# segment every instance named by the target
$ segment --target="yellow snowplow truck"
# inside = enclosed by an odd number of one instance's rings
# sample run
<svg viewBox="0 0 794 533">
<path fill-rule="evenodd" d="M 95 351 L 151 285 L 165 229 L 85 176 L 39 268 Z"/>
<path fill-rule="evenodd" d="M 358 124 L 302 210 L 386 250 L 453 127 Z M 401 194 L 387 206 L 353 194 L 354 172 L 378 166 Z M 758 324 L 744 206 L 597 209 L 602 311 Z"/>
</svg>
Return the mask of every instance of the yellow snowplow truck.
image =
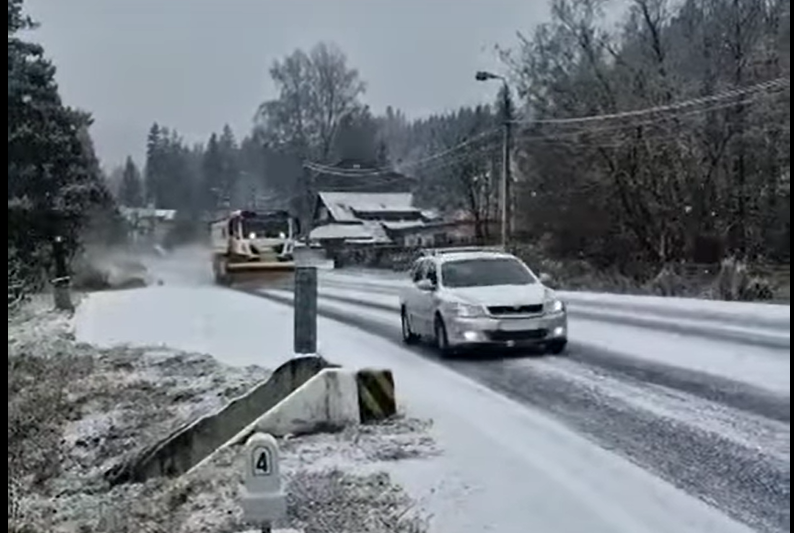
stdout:
<svg viewBox="0 0 794 533">
<path fill-rule="evenodd" d="M 216 283 L 227 286 L 267 286 L 292 281 L 295 269 L 293 253 L 299 223 L 285 211 L 277 211 L 262 213 L 239 210 L 232 212 L 229 216 L 211 223 L 212 263 Z"/>
</svg>

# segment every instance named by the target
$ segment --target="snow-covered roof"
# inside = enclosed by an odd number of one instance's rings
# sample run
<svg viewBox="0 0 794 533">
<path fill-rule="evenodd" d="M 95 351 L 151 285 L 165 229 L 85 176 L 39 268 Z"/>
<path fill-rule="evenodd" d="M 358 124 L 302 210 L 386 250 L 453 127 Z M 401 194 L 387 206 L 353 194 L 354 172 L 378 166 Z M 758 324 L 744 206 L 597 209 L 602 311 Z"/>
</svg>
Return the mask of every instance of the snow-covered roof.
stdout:
<svg viewBox="0 0 794 533">
<path fill-rule="evenodd" d="M 153 218 L 165 221 L 171 221 L 175 219 L 176 215 L 176 210 L 166 209 L 134 208 L 121 206 L 119 209 L 122 215 L 126 218 Z"/>
<path fill-rule="evenodd" d="M 404 212 L 409 213 L 419 211 L 413 205 L 413 195 L 409 193 L 377 193 L 363 192 L 359 193 L 341 192 L 319 192 L 319 198 L 328 209 L 333 220 L 337 222 L 354 222 L 359 220 L 355 213 L 398 212 Z"/>
<path fill-rule="evenodd" d="M 419 220 L 414 221 L 385 221 L 381 222 L 382 226 L 388 230 L 401 230 L 422 227 L 426 225 L 425 221 Z"/>
<path fill-rule="evenodd" d="M 427 220 L 433 220 L 440 219 L 441 217 L 440 213 L 435 210 L 431 209 L 423 209 L 421 212 L 423 218 Z"/>
<path fill-rule="evenodd" d="M 362 224 L 333 224 L 333 223 L 316 227 L 310 233 L 310 239 L 314 240 L 349 239 L 371 238 L 373 234 Z"/>
<path fill-rule="evenodd" d="M 350 242 L 389 243 L 391 241 L 380 222 L 374 221 L 364 221 L 364 222 L 352 224 L 336 224 L 332 223 L 316 227 L 310 232 L 310 239 L 315 241 L 324 240 L 340 240 Z"/>
</svg>

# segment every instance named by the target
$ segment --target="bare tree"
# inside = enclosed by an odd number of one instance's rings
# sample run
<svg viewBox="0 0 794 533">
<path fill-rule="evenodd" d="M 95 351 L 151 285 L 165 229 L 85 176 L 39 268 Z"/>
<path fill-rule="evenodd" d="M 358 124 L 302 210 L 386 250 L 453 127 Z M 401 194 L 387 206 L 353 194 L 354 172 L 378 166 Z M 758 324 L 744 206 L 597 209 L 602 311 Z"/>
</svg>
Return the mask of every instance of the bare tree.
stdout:
<svg viewBox="0 0 794 533">
<path fill-rule="evenodd" d="M 324 161 L 331 153 L 337 129 L 345 116 L 361 109 L 360 97 L 365 93 L 365 85 L 356 69 L 349 67 L 346 56 L 336 45 L 320 42 L 307 53 L 302 50 L 297 50 L 281 60 L 274 63 L 270 70 L 270 74 L 279 92 L 278 98 L 262 103 L 257 114 L 258 125 L 277 144 L 288 145 L 305 157 Z"/>
<path fill-rule="evenodd" d="M 498 167 L 497 163 L 500 159 L 501 136 L 497 127 L 498 120 L 492 109 L 487 106 L 478 106 L 474 108 L 462 108 L 453 113 L 432 116 L 414 124 L 412 133 L 426 150 L 432 153 L 447 153 L 449 157 L 432 160 L 414 166 L 410 169 L 419 174 L 420 186 L 418 193 L 419 202 L 447 211 L 462 210 L 472 219 L 477 239 L 489 238 L 488 220 L 493 218 L 496 207 Z M 420 154 L 418 161 L 422 161 Z"/>
<path fill-rule="evenodd" d="M 785 188 L 789 166 L 789 94 L 787 89 L 777 94 L 738 94 L 715 105 L 699 105 L 686 112 L 657 113 L 642 119 L 612 119 L 565 125 L 531 124 L 517 135 L 518 163 L 533 174 L 532 187 L 519 192 L 524 231 L 543 232 L 562 253 L 581 253 L 603 263 L 623 265 L 638 260 L 657 264 L 682 259 L 704 258 L 704 250 L 725 248 L 732 253 L 751 255 L 788 254 L 780 236 L 789 201 Z M 607 32 L 599 0 L 553 0 L 551 21 L 538 27 L 532 36 L 520 38 L 518 47 L 503 54 L 531 118 L 564 119 L 658 107 L 738 89 L 785 75 L 788 71 L 789 35 L 786 0 L 632 0 L 618 33 Z"/>
</svg>

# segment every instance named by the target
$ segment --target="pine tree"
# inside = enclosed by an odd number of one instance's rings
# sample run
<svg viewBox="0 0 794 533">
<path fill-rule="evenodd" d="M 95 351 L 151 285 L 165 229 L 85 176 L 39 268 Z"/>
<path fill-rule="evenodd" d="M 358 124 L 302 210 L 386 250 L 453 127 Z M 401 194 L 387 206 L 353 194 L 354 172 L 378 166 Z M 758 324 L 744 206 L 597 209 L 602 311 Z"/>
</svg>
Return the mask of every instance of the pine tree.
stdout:
<svg viewBox="0 0 794 533">
<path fill-rule="evenodd" d="M 229 125 L 225 125 L 219 139 L 219 146 L 221 158 L 221 165 L 220 184 L 221 196 L 227 201 L 233 201 L 234 192 L 240 177 L 239 158 L 239 149 L 234 135 Z"/>
<path fill-rule="evenodd" d="M 122 205 L 129 207 L 143 207 L 144 203 L 143 184 L 140 172 L 131 157 L 127 157 L 124 167 L 122 179 L 119 192 L 119 199 Z"/>
<path fill-rule="evenodd" d="M 147 138 L 146 153 L 145 178 L 145 195 L 146 203 L 158 204 L 157 203 L 162 171 L 162 161 L 161 161 L 163 137 L 165 132 L 156 122 L 150 128 Z"/>
<path fill-rule="evenodd" d="M 23 0 L 8 0 L 8 130 L 9 248 L 16 247 L 19 252 L 31 254 L 39 253 L 47 247 L 40 245 L 55 235 L 63 235 L 73 246 L 77 241 L 79 233 L 97 209 L 112 209 L 113 202 L 100 171 L 87 130 L 91 122 L 89 114 L 63 106 L 55 79 L 55 67 L 44 56 L 43 48 L 37 44 L 22 40 L 19 31 L 35 28 L 35 24 L 23 14 Z"/>
<path fill-rule="evenodd" d="M 222 182 L 223 164 L 220 145 L 217 134 L 212 133 L 203 156 L 202 165 L 202 193 L 203 198 L 202 205 L 203 209 L 208 212 L 213 213 L 221 207 L 223 190 L 222 189 Z"/>
</svg>

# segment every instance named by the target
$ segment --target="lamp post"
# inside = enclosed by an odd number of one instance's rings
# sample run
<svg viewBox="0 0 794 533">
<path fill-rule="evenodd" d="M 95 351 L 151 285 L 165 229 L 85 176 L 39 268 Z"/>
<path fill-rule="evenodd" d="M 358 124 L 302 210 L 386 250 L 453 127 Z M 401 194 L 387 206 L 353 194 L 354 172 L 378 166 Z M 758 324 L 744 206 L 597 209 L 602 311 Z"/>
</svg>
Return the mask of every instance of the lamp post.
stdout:
<svg viewBox="0 0 794 533">
<path fill-rule="evenodd" d="M 485 71 L 478 71 L 475 75 L 475 79 L 482 82 L 493 80 L 498 80 L 502 82 L 503 86 L 503 125 L 504 129 L 503 140 L 503 161 L 502 181 L 500 189 L 501 217 L 501 244 L 506 251 L 509 243 L 511 212 L 510 206 L 511 183 L 511 114 L 510 89 L 506 79 L 502 76 Z"/>
</svg>

